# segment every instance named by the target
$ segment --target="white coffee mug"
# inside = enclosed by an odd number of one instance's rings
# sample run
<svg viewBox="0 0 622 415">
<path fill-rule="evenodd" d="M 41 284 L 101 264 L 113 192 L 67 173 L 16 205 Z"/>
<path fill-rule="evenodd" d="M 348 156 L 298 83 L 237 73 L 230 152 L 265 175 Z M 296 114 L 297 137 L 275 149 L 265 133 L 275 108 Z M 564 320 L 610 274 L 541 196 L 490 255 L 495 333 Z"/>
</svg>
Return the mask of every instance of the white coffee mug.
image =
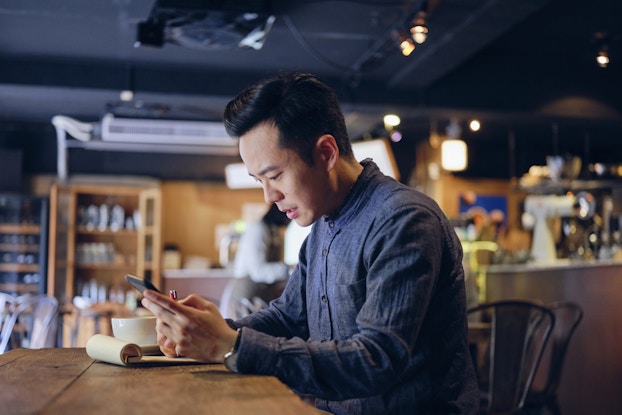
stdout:
<svg viewBox="0 0 622 415">
<path fill-rule="evenodd" d="M 135 317 L 113 318 L 112 317 L 111 322 L 113 334 L 115 338 L 140 345 L 140 346 L 155 345 L 157 344 L 156 324 L 156 316 L 137 316 Z"/>
</svg>

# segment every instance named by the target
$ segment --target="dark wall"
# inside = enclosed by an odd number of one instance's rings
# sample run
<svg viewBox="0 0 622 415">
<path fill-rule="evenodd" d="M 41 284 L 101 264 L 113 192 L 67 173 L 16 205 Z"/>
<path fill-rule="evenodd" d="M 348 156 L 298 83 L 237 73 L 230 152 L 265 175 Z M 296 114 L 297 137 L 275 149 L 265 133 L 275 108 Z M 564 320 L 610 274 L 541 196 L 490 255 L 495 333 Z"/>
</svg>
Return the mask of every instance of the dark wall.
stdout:
<svg viewBox="0 0 622 415">
<path fill-rule="evenodd" d="M 21 192 L 22 170 L 22 151 L 18 149 L 4 149 L 0 148 L 0 192 Z"/>
</svg>

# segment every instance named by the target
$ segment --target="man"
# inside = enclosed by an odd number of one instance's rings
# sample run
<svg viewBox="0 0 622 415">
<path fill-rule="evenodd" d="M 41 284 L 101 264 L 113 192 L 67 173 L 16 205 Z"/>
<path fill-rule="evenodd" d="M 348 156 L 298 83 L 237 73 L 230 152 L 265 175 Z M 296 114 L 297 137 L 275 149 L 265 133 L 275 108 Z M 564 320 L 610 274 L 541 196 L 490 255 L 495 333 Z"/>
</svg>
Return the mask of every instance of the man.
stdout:
<svg viewBox="0 0 622 415">
<path fill-rule="evenodd" d="M 228 134 L 239 138 L 239 151 L 250 175 L 261 183 L 267 203 L 273 203 L 301 226 L 314 226 L 300 250 L 299 261 L 282 295 L 267 308 L 235 322 L 223 320 L 215 305 L 193 295 L 177 303 L 148 290 L 142 303 L 158 316 L 158 343 L 165 354 L 186 356 L 201 360 L 223 362 L 235 372 L 274 375 L 299 394 L 314 397 L 317 408 L 336 414 L 471 414 L 477 412 L 478 391 L 468 348 L 464 280 L 461 245 L 453 229 L 434 200 L 382 174 L 371 160 L 356 162 L 335 92 L 311 74 L 295 73 L 269 79 L 245 90 L 227 106 L 224 117 Z"/>
</svg>

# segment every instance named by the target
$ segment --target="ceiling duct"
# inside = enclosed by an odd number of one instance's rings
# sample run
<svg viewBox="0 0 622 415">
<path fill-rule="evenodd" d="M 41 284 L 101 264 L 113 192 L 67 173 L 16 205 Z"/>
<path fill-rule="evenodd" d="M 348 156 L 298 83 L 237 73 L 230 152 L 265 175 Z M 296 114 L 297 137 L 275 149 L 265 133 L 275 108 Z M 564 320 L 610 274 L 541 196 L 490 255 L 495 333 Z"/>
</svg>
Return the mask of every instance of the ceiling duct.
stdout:
<svg viewBox="0 0 622 415">
<path fill-rule="evenodd" d="M 268 1 L 250 1 L 246 2 L 230 1 L 182 0 L 178 1 L 168 0 L 157 0 L 147 21 L 139 23 L 136 46 L 150 46 L 161 47 L 165 42 L 188 48 L 208 50 L 243 48 L 261 49 L 275 19 L 271 13 Z"/>
</svg>

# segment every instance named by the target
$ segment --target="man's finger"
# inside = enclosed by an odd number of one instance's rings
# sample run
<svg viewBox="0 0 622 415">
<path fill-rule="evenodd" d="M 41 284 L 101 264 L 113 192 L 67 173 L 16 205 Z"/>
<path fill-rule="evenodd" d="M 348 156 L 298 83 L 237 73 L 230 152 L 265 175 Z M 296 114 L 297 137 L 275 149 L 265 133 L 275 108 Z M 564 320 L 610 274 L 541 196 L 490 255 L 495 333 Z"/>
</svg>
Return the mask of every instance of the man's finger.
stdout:
<svg viewBox="0 0 622 415">
<path fill-rule="evenodd" d="M 145 290 L 143 294 L 144 297 L 141 303 L 147 308 L 154 312 L 154 310 L 150 309 L 148 305 L 152 304 L 159 308 L 163 309 L 169 313 L 174 315 L 180 312 L 181 308 L 179 304 L 175 301 L 170 299 L 170 298 L 151 290 Z"/>
</svg>

